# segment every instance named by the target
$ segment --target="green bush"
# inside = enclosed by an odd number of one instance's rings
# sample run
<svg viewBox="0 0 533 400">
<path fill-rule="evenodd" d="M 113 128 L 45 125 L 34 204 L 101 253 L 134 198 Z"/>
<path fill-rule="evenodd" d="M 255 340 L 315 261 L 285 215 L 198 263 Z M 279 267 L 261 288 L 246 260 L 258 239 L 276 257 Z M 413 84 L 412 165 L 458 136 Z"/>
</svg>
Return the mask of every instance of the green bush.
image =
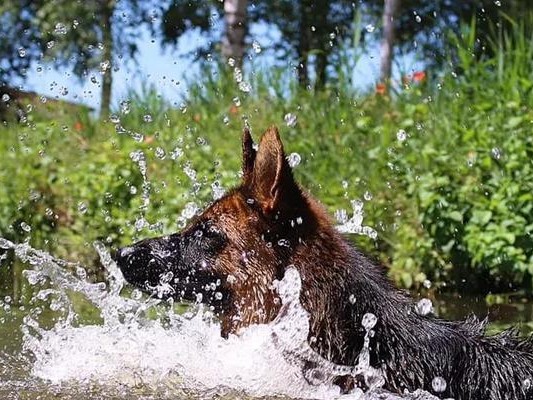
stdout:
<svg viewBox="0 0 533 400">
<path fill-rule="evenodd" d="M 332 212 L 342 208 L 349 210 L 352 199 L 364 199 L 365 223 L 378 230 L 378 241 L 358 236 L 353 239 L 384 262 L 392 278 L 404 287 L 415 288 L 432 281 L 434 286 L 469 292 L 505 291 L 517 287 L 531 292 L 533 271 L 533 146 L 531 132 L 533 117 L 533 72 L 529 63 L 533 56 L 533 40 L 523 40 L 524 30 L 518 25 L 514 36 L 503 36 L 493 44 L 498 50 L 493 58 L 475 60 L 471 57 L 475 26 L 451 41 L 459 48 L 455 71 L 445 71 L 424 82 L 412 82 L 398 90 L 392 98 L 372 93 L 357 94 L 354 90 L 329 88 L 317 93 L 297 88 L 286 74 L 277 70 L 249 75 L 251 92 L 241 91 L 233 76 L 214 68 L 205 69 L 202 81 L 189 84 L 189 96 L 176 108 L 166 103 L 152 87 L 138 94 L 131 93 L 106 123 L 93 122 L 88 118 L 47 122 L 29 118 L 27 123 L 0 128 L 0 151 L 5 154 L 0 171 L 0 235 L 19 241 L 29 239 L 34 245 L 51 250 L 56 255 L 93 265 L 94 252 L 90 243 L 99 239 L 114 247 L 142 237 L 178 230 L 191 213 L 216 197 L 221 188 L 228 188 L 238 182 L 240 165 L 240 136 L 244 122 L 249 123 L 256 139 L 268 125 L 279 124 L 288 152 L 299 152 L 302 161 L 294 173 Z M 290 113 L 298 117 L 296 126 L 287 127 L 283 118 Z M 142 160 L 146 162 L 146 182 L 143 177 Z"/>
</svg>

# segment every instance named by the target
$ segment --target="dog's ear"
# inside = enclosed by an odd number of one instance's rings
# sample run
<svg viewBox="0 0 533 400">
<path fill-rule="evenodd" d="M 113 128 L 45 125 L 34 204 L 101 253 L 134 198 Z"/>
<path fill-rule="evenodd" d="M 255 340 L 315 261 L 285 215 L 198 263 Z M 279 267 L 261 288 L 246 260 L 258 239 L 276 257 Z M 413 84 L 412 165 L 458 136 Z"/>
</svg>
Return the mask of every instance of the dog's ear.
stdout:
<svg viewBox="0 0 533 400">
<path fill-rule="evenodd" d="M 248 186 L 251 182 L 253 174 L 254 163 L 256 158 L 256 151 L 253 146 L 254 144 L 248 127 L 246 127 L 243 132 L 242 141 L 242 146 L 243 158 L 242 163 L 243 183 Z"/>
<path fill-rule="evenodd" d="M 270 214 L 280 208 L 284 202 L 289 203 L 300 191 L 293 178 L 291 169 L 286 158 L 282 143 L 278 131 L 276 127 L 270 127 L 263 135 L 259 144 L 259 148 L 255 157 L 249 183 L 249 187 L 261 207 L 266 214 Z"/>
</svg>

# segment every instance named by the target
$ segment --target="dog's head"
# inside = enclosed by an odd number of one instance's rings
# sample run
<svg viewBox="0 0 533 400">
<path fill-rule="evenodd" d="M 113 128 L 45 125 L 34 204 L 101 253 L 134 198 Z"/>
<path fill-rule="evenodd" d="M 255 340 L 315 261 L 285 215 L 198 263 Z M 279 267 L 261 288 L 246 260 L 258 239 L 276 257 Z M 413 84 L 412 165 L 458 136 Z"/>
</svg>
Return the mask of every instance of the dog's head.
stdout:
<svg viewBox="0 0 533 400">
<path fill-rule="evenodd" d="M 145 291 L 154 292 L 161 296 L 207 303 L 222 316 L 223 333 L 227 334 L 252 323 L 264 323 L 273 319 L 279 308 L 279 301 L 272 287 L 273 280 L 281 278 L 287 265 L 293 262 L 296 250 L 313 234 L 320 223 L 314 204 L 295 182 L 276 128 L 271 128 L 264 133 L 256 151 L 248 129 L 243 133 L 243 175 L 241 185 L 210 205 L 202 214 L 194 218 L 182 232 L 166 236 L 144 240 L 117 251 L 115 258 L 127 281 Z"/>
</svg>

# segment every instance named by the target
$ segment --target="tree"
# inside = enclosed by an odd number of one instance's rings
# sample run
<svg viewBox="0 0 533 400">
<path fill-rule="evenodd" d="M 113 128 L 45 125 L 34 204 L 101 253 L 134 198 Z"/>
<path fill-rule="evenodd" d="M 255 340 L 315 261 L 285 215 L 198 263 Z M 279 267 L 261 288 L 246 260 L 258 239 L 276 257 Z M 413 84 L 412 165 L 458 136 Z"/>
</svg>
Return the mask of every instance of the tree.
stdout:
<svg viewBox="0 0 533 400">
<path fill-rule="evenodd" d="M 224 7 L 225 32 L 222 44 L 222 53 L 226 58 L 235 60 L 236 66 L 241 68 L 245 50 L 245 36 L 247 27 L 246 23 L 247 9 L 247 0 L 224 0 Z"/>
<path fill-rule="evenodd" d="M 266 1 L 257 3 L 249 11 L 252 21 L 262 20 L 278 28 L 284 39 L 275 46 L 281 55 L 282 59 L 297 59 L 298 82 L 303 86 L 309 86 L 312 71 L 309 67 L 314 67 L 314 77 L 315 88 L 320 89 L 325 85 L 328 79 L 328 68 L 332 63 L 338 50 L 338 45 L 345 37 L 350 36 L 355 28 L 353 22 L 356 9 L 356 3 L 350 1 L 336 0 L 301 0 L 296 1 L 284 0 L 273 2 Z"/>
<path fill-rule="evenodd" d="M 309 86 L 313 69 L 315 87 L 320 88 L 324 86 L 328 78 L 328 68 L 332 63 L 339 41 L 353 31 L 354 3 L 346 0 L 302 0 L 260 1 L 250 2 L 239 0 L 225 0 L 222 8 L 219 1 L 192 2 L 181 0 L 174 0 L 167 6 L 163 6 L 162 11 L 163 16 L 161 29 L 164 45 L 176 44 L 181 36 L 193 29 L 210 36 L 212 40 L 208 47 L 198 49 L 197 54 L 199 56 L 212 51 L 216 44 L 222 42 L 222 54 L 226 56 L 232 52 L 239 58 L 244 54 L 242 45 L 245 41 L 246 27 L 252 23 L 263 22 L 280 30 L 283 39 L 275 45 L 275 51 L 283 61 L 294 60 L 297 67 L 298 79 L 302 86 Z M 215 29 L 211 23 L 213 15 L 224 17 L 228 27 L 239 28 L 231 30 L 227 28 L 224 38 L 216 38 Z M 232 10 L 238 10 L 237 15 L 241 20 L 236 20 Z M 238 48 L 230 49 L 231 43 L 238 43 Z"/>
<path fill-rule="evenodd" d="M 90 78 L 97 82 L 96 73 L 101 74 L 101 117 L 107 117 L 110 109 L 112 84 L 112 75 L 118 60 L 136 59 L 137 51 L 137 42 L 140 33 L 139 26 L 144 23 L 148 23 L 152 2 L 140 0 L 105 0 L 81 1 L 59 0 L 5 0 L 0 9 L 1 27 L 0 32 L 7 32 L 7 37 L 14 39 L 0 44 L 0 64 L 4 81 L 18 75 L 22 74 L 32 61 L 39 60 L 50 63 L 56 67 L 72 68 L 74 74 L 81 79 Z M 24 49 L 25 57 L 17 58 L 15 48 Z"/>
<path fill-rule="evenodd" d="M 76 75 L 82 79 L 86 79 L 92 74 L 91 80 L 96 80 L 95 73 L 99 73 L 101 77 L 101 104 L 100 115 L 105 118 L 109 113 L 110 108 L 113 77 L 113 72 L 117 67 L 118 60 L 135 59 L 138 52 L 137 41 L 140 34 L 139 26 L 144 23 L 148 23 L 151 5 L 151 1 L 133 0 L 97 0 L 85 2 L 73 2 L 69 0 L 42 1 L 37 14 L 37 24 L 41 37 L 41 41 L 45 46 L 45 60 L 51 61 L 54 65 L 71 67 Z"/>
<path fill-rule="evenodd" d="M 35 3 L 31 0 L 19 0 L 17 1 L 3 1 L 0 5 L 0 41 L 0 87 L 6 85 L 12 85 L 12 81 L 18 77 L 23 79 L 26 75 L 26 71 L 32 62 L 40 58 L 41 49 L 39 43 L 38 36 L 32 24 L 36 11 Z"/>
<path fill-rule="evenodd" d="M 383 25 L 383 33 L 380 51 L 380 81 L 386 84 L 390 81 L 392 69 L 392 63 L 393 47 L 395 39 L 395 19 L 400 0 L 384 0 L 384 8 L 382 21 Z"/>
<path fill-rule="evenodd" d="M 397 9 L 394 27 L 395 35 L 396 51 L 414 52 L 429 64 L 438 65 L 454 58 L 454 50 L 449 44 L 449 34 L 462 35 L 461 28 L 476 20 L 477 41 L 478 45 L 472 50 L 474 55 L 479 56 L 487 51 L 485 44 L 494 38 L 495 33 L 495 27 L 503 31 L 507 29 L 512 29 L 513 22 L 521 19 L 527 14 L 533 11 L 533 2 L 521 0 L 471 0 L 467 1 L 445 0 L 402 0 Z M 383 0 L 367 0 L 366 5 L 367 14 L 375 18 L 384 17 Z M 382 29 L 388 29 L 385 19 Z M 386 7 L 388 0 L 384 3 Z"/>
</svg>

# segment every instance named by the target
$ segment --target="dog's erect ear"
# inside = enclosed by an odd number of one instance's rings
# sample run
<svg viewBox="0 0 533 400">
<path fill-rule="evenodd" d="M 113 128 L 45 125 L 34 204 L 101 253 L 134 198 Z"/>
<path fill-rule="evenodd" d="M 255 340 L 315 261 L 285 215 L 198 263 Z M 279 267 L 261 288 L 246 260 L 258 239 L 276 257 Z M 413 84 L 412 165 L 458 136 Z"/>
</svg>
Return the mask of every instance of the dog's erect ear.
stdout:
<svg viewBox="0 0 533 400">
<path fill-rule="evenodd" d="M 291 169 L 287 161 L 279 134 L 276 127 L 270 127 L 263 135 L 260 141 L 258 150 L 253 163 L 251 178 L 248 185 L 262 209 L 267 214 L 271 213 L 279 209 L 283 202 L 289 202 L 295 195 L 300 193 L 299 189 L 294 181 Z"/>
<path fill-rule="evenodd" d="M 253 146 L 253 141 L 249 129 L 246 127 L 243 132 L 242 141 L 242 146 L 243 158 L 242 163 L 243 181 L 245 185 L 250 184 L 252 179 L 253 170 L 254 164 L 256 157 L 256 151 Z"/>
</svg>

